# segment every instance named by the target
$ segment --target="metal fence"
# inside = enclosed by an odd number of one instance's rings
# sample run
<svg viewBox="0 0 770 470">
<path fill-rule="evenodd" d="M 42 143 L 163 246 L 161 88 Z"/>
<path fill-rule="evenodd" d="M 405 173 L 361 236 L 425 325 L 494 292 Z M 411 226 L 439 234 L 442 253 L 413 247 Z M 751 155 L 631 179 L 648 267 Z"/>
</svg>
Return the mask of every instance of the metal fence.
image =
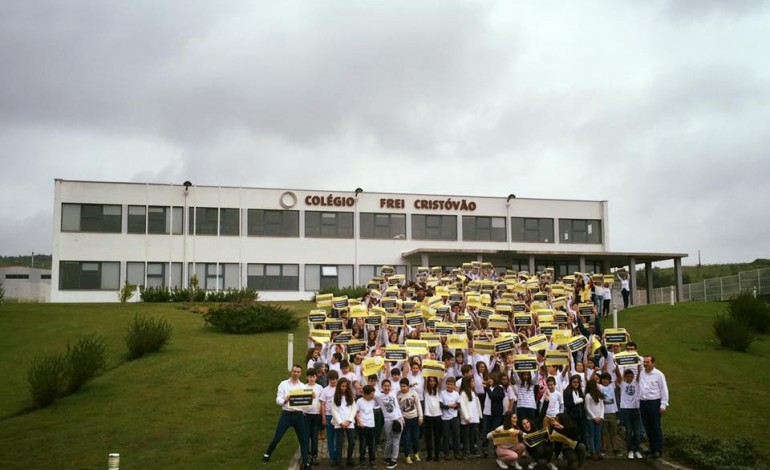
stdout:
<svg viewBox="0 0 770 470">
<path fill-rule="evenodd" d="M 741 272 L 737 274 L 723 277 L 708 279 L 700 282 L 683 285 L 683 301 L 715 301 L 728 300 L 742 292 L 749 292 L 755 295 L 770 295 L 770 268 Z M 675 290 L 675 286 L 653 289 L 652 303 L 671 303 L 672 294 Z M 638 289 L 637 304 L 647 304 L 646 290 Z"/>
</svg>

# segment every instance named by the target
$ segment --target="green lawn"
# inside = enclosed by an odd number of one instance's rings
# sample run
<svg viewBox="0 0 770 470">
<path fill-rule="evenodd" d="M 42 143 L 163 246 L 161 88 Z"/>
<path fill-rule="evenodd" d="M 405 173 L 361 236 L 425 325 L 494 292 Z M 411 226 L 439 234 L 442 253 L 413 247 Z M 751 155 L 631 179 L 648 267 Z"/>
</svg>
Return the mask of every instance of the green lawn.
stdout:
<svg viewBox="0 0 770 470">
<path fill-rule="evenodd" d="M 173 305 L 143 304 L 8 304 L 0 306 L 0 331 L 4 336 L 0 352 L 0 418 L 0 468 L 105 468 L 108 452 L 121 453 L 121 468 L 253 468 L 271 438 L 280 412 L 273 401 L 278 382 L 286 377 L 286 332 L 241 336 L 224 335 L 204 329 L 200 316 Z M 770 339 L 766 336 L 752 345 L 748 354 L 722 349 L 711 338 L 711 321 L 724 304 L 688 304 L 638 307 L 620 313 L 619 326 L 627 328 L 644 352 L 653 352 L 667 377 L 671 393 L 671 407 L 664 417 L 664 429 L 679 429 L 725 437 L 741 434 L 754 437 L 760 447 L 770 438 L 770 429 L 760 424 L 770 411 Z M 92 332 L 106 336 L 110 344 L 109 370 L 78 393 L 60 400 L 49 408 L 9 417 L 30 406 L 25 374 L 34 355 L 64 351 L 66 344 Z M 168 350 L 131 362 L 124 362 L 123 331 L 135 313 L 167 318 L 174 328 L 174 338 Z M 296 449 L 296 440 L 290 434 L 285 437 L 266 469 L 285 468 Z M 301 322 L 295 333 L 295 358 L 304 363 L 306 324 Z M 303 318 L 311 305 L 307 302 L 285 302 Z"/>
<path fill-rule="evenodd" d="M 121 453 L 121 468 L 248 468 L 259 459 L 272 436 L 279 412 L 274 400 L 277 383 L 286 377 L 287 332 L 240 336 L 224 335 L 204 329 L 201 317 L 174 305 L 142 304 L 11 304 L 0 306 L 0 330 L 3 334 L 0 362 L 3 377 L 0 388 L 0 468 L 105 468 L 108 452 Z M 26 371 L 33 357 L 40 354 L 64 351 L 68 342 L 93 332 L 104 335 L 110 343 L 109 371 L 77 393 L 58 401 L 48 408 L 12 417 L 8 416 L 30 406 L 26 383 Z M 124 362 L 123 331 L 135 313 L 166 318 L 174 328 L 173 342 L 167 350 L 132 362 Z M 270 468 L 285 468 L 296 449 L 296 441 L 288 435 L 276 451 Z M 296 333 L 295 358 L 304 363 L 306 326 L 302 324 Z M 304 317 L 310 303 L 284 303 Z"/>
<path fill-rule="evenodd" d="M 712 333 L 712 325 L 715 315 L 725 309 L 726 303 L 710 302 L 680 303 L 673 307 L 666 305 L 639 306 L 619 313 L 619 326 L 627 329 L 640 347 L 640 352 L 654 355 L 659 369 L 666 375 L 671 398 L 670 407 L 664 418 L 664 429 L 678 429 L 719 437 L 736 437 L 743 436 L 753 438 L 759 448 L 770 451 L 770 428 L 764 424 L 765 417 L 770 415 L 770 337 L 764 334 L 750 347 L 748 353 L 739 353 L 719 346 Z"/>
</svg>

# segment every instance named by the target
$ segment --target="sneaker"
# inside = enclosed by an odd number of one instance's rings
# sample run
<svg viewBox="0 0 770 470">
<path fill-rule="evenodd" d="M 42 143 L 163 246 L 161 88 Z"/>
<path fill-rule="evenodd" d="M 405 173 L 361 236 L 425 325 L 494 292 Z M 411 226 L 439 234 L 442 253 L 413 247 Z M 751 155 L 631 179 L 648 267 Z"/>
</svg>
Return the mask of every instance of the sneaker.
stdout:
<svg viewBox="0 0 770 470">
<path fill-rule="evenodd" d="M 635 458 L 634 453 L 633 451 L 629 451 L 627 457 L 629 459 L 633 459 Z"/>
<path fill-rule="evenodd" d="M 392 469 L 396 467 L 397 465 L 397 461 L 395 460 L 391 460 L 387 463 L 386 468 L 388 469 Z"/>
<path fill-rule="evenodd" d="M 553 462 L 549 462 L 547 466 L 548 466 L 549 470 L 558 470 L 558 468 Z"/>
<path fill-rule="evenodd" d="M 412 458 L 408 455 L 407 455 L 405 459 L 406 463 L 408 464 L 412 464 L 413 462 Z"/>
<path fill-rule="evenodd" d="M 529 469 L 527 470 L 533 470 L 537 465 L 537 461 L 534 461 L 530 463 L 527 468 Z"/>
<path fill-rule="evenodd" d="M 310 462 L 306 462 L 303 466 L 303 469 L 306 470 L 311 470 L 312 468 L 312 466 Z"/>
<path fill-rule="evenodd" d="M 412 458 L 414 462 L 421 462 L 421 458 L 419 454 L 420 453 L 417 453 L 413 454 Z"/>
<path fill-rule="evenodd" d="M 523 470 L 523 469 L 517 460 L 513 464 L 513 468 L 516 470 Z"/>
<path fill-rule="evenodd" d="M 496 459 L 496 464 L 502 469 L 506 469 L 508 468 L 507 464 L 500 459 Z"/>
<path fill-rule="evenodd" d="M 640 451 L 639 452 L 638 450 L 634 452 L 634 456 L 638 459 L 643 459 L 643 456 Z"/>
<path fill-rule="evenodd" d="M 270 459 L 270 455 L 268 454 L 264 454 L 262 458 L 262 462 L 264 463 L 268 463 Z"/>
</svg>

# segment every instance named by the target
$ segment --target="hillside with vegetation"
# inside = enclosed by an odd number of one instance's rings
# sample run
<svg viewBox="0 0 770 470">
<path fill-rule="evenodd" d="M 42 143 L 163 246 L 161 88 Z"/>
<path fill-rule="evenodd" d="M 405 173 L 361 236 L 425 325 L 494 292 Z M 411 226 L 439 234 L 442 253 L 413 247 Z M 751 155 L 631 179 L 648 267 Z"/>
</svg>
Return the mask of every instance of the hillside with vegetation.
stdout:
<svg viewBox="0 0 770 470">
<path fill-rule="evenodd" d="M 0 256 L 0 266 L 13 266 L 32 267 L 32 255 L 22 255 L 20 256 Z M 52 255 L 48 254 L 34 254 L 34 268 L 51 269 L 52 261 Z"/>
<path fill-rule="evenodd" d="M 714 264 L 710 265 L 688 266 L 683 266 L 683 283 L 686 284 L 698 282 L 708 279 L 738 274 L 739 272 L 750 271 L 765 268 L 770 268 L 770 259 L 763 259 L 760 258 L 748 263 Z M 667 287 L 675 284 L 674 272 L 673 268 L 662 268 L 654 267 L 652 271 L 654 288 Z M 644 269 L 637 270 L 637 286 L 641 287 L 646 286 L 646 275 Z"/>
</svg>

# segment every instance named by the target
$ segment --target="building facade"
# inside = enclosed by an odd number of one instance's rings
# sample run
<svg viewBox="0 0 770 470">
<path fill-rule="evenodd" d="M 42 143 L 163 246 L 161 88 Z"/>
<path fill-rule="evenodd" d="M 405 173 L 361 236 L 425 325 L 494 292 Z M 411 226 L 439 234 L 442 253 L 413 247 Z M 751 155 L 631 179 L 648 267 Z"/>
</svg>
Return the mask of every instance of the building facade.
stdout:
<svg viewBox="0 0 770 470">
<path fill-rule="evenodd" d="M 46 302 L 50 301 L 51 289 L 51 270 L 45 269 L 16 266 L 0 266 L 0 280 L 5 290 L 5 299 L 9 301 L 24 302 Z"/>
<path fill-rule="evenodd" d="M 308 300 L 319 288 L 365 284 L 381 265 L 392 265 L 397 272 L 412 277 L 418 266 L 456 267 L 473 260 L 492 262 L 497 268 L 534 271 L 553 266 L 559 276 L 577 271 L 609 273 L 614 266 L 630 266 L 635 254 L 612 254 L 609 249 L 608 203 L 604 201 L 530 199 L 501 197 L 376 193 L 361 191 L 325 191 L 214 186 L 76 181 L 55 180 L 54 250 L 51 300 L 55 302 L 116 301 L 115 293 L 124 282 L 145 286 L 186 287 L 193 273 L 206 290 L 253 287 L 267 300 Z M 683 255 L 658 255 L 642 261 L 649 262 Z"/>
</svg>

